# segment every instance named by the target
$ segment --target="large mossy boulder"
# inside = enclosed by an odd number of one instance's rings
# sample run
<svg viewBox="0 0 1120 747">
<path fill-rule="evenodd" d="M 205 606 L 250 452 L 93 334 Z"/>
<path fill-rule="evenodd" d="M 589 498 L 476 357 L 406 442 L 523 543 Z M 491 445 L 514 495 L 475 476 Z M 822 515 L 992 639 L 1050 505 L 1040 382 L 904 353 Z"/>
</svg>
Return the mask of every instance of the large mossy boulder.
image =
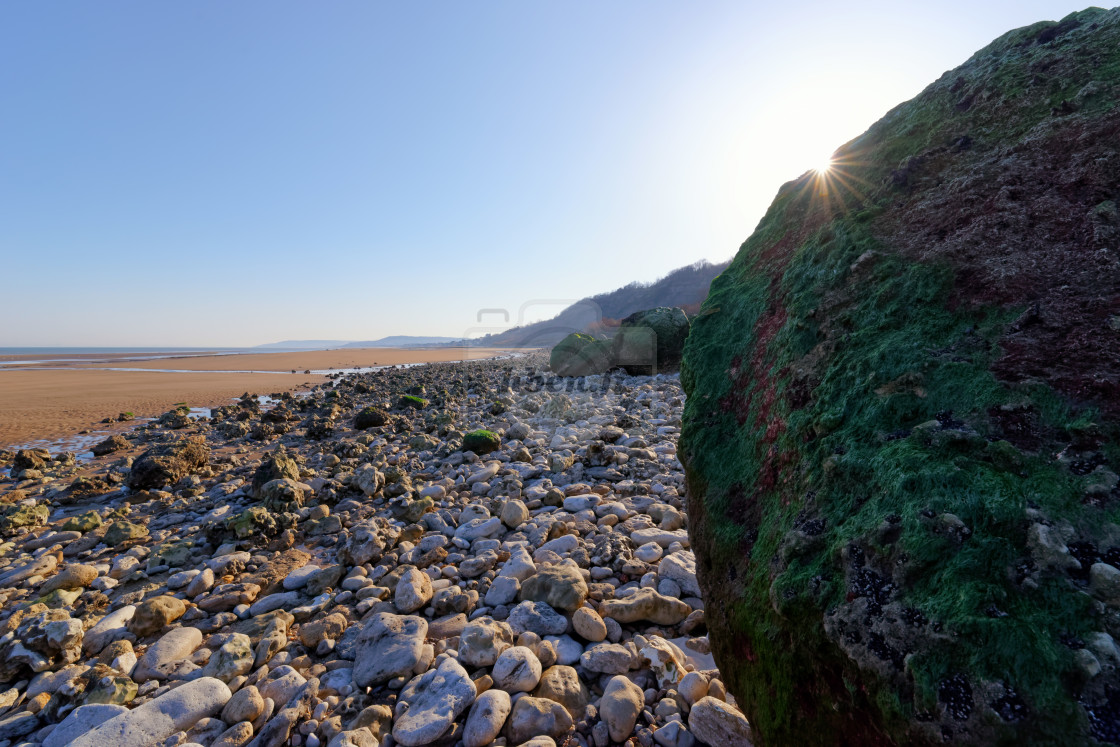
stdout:
<svg viewBox="0 0 1120 747">
<path fill-rule="evenodd" d="M 552 349 L 550 356 L 550 370 L 561 376 L 582 376 L 605 373 L 612 366 L 611 341 L 579 333 L 571 333 Z"/>
<path fill-rule="evenodd" d="M 631 375 L 647 375 L 675 369 L 680 365 L 684 344 L 690 329 L 688 317 L 682 309 L 674 307 L 660 307 L 634 313 L 624 319 L 611 339 L 600 339 L 590 335 L 579 333 L 570 334 L 554 347 L 550 356 L 550 370 L 561 376 L 582 376 L 605 373 L 612 369 L 621 368 Z"/>
<path fill-rule="evenodd" d="M 690 324 L 684 310 L 674 307 L 660 307 L 637 312 L 623 319 L 612 343 L 612 358 L 614 365 L 622 366 L 630 375 L 646 375 L 674 369 L 680 366 L 684 346 L 690 330 Z"/>
<path fill-rule="evenodd" d="M 727 685 L 750 719 L 755 745 L 1018 744 L 1087 745 L 1120 742 L 1120 252 L 1120 10 L 1091 10 L 1008 33 L 837 151 L 830 173 L 811 173 L 782 187 L 765 218 L 712 288 L 687 341 L 682 378 L 688 396 L 680 442 L 687 473 L 690 529 L 714 655 Z"/>
</svg>

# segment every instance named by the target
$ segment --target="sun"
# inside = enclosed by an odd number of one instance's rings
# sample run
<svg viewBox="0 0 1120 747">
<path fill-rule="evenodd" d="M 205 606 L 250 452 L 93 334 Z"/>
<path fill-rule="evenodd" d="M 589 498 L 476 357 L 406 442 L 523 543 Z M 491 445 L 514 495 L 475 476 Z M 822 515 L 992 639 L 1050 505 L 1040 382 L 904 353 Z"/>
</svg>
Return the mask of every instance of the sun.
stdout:
<svg viewBox="0 0 1120 747">
<path fill-rule="evenodd" d="M 831 156 L 828 156 L 821 160 L 819 160 L 813 170 L 819 175 L 823 175 L 827 174 L 831 171 L 833 164 L 833 160 Z"/>
</svg>

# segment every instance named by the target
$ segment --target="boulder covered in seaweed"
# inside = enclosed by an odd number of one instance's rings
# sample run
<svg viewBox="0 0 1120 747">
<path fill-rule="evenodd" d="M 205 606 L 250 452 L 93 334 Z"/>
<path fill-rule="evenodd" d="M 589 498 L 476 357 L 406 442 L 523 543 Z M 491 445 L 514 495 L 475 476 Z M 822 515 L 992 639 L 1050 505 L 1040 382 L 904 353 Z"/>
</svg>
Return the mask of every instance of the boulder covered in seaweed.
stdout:
<svg viewBox="0 0 1120 747">
<path fill-rule="evenodd" d="M 1010 32 L 835 152 L 832 167 L 786 184 L 729 269 L 716 279 L 687 340 L 682 379 L 688 396 L 680 443 L 689 489 L 689 526 L 714 654 L 730 690 L 749 718 L 755 744 L 1114 744 L 1120 737 L 1120 490 L 1120 119 L 1120 10 L 1091 10 Z"/>
</svg>

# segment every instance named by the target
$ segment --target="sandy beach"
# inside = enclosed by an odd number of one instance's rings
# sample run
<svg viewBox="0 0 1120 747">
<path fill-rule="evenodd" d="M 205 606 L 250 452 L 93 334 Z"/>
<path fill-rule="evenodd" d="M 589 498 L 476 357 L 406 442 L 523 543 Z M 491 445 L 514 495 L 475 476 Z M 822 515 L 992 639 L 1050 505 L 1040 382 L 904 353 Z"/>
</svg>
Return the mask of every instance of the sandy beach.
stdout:
<svg viewBox="0 0 1120 747">
<path fill-rule="evenodd" d="M 129 410 L 139 418 L 157 416 L 181 401 L 195 407 L 220 406 L 247 391 L 260 394 L 302 390 L 326 380 L 325 374 L 304 374 L 305 370 L 324 371 L 361 367 L 469 359 L 499 356 L 503 351 L 471 348 L 379 349 L 350 349 L 288 353 L 171 357 L 152 360 L 128 360 L 137 356 L 115 355 L 112 363 L 64 361 L 51 363 L 49 368 L 0 368 L 0 449 L 35 441 L 64 439 L 85 430 L 113 430 L 99 421 Z M 44 360 L 44 356 L 8 356 L 9 360 Z M 147 369 L 142 371 L 113 371 L 113 367 Z M 169 373 L 162 369 L 184 370 L 190 373 Z M 276 373 L 240 373 L 244 371 L 259 371 Z"/>
</svg>

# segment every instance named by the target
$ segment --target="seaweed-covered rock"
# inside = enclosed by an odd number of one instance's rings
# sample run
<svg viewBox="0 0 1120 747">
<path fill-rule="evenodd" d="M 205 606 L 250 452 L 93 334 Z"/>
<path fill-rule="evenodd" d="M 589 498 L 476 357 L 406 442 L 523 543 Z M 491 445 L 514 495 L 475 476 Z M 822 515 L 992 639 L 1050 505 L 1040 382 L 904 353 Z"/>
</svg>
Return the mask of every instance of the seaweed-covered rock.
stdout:
<svg viewBox="0 0 1120 747">
<path fill-rule="evenodd" d="M 481 455 L 487 454 L 501 448 L 501 439 L 497 434 L 492 431 L 486 430 L 476 430 L 464 435 L 463 440 L 463 449 Z"/>
<path fill-rule="evenodd" d="M 299 467 L 296 461 L 287 454 L 281 446 L 272 454 L 264 458 L 254 474 L 249 493 L 254 497 L 260 497 L 262 488 L 267 484 L 280 479 L 287 479 L 298 482 L 300 478 Z"/>
<path fill-rule="evenodd" d="M 1120 635 L 1108 582 L 1120 558 L 1120 496 L 1113 478 L 1120 469 L 1120 262 L 1120 10 L 1089 9 L 1056 23 L 1041 23 L 1006 34 L 836 152 L 830 172 L 810 173 L 786 185 L 728 270 L 715 280 L 687 340 L 682 378 L 687 396 L 680 452 L 687 471 L 689 528 L 712 646 L 722 676 L 750 721 L 754 744 L 1114 744 L 1120 734 L 1120 669 L 1100 663 L 1084 642 Z"/>
<path fill-rule="evenodd" d="M 82 476 L 74 480 L 67 490 L 70 499 L 75 500 L 85 499 L 102 495 L 111 491 L 115 488 L 104 480 L 98 477 L 86 477 Z"/>
<path fill-rule="evenodd" d="M 275 514 L 261 506 L 252 506 L 227 520 L 223 526 L 235 537 L 239 539 L 246 539 L 252 537 L 272 537 L 295 523 L 293 517 L 299 518 L 294 514 Z"/>
<path fill-rule="evenodd" d="M 561 376 L 582 376 L 603 373 L 612 366 L 611 341 L 599 339 L 586 334 L 572 333 L 566 337 L 553 348 L 550 355 L 550 370 Z"/>
<path fill-rule="evenodd" d="M 168 444 L 156 446 L 142 454 L 134 463 L 128 476 L 128 486 L 134 490 L 157 489 L 173 483 L 207 465 L 210 454 L 210 448 L 201 437 L 192 437 Z"/>
<path fill-rule="evenodd" d="M 690 323 L 683 309 L 672 307 L 660 307 L 637 312 L 625 318 L 612 341 L 612 363 L 622 367 L 632 375 L 646 375 L 677 368 L 680 364 L 685 342 L 689 333 Z"/>
<path fill-rule="evenodd" d="M 149 556 L 148 563 L 149 569 L 161 566 L 176 568 L 183 566 L 190 560 L 194 543 L 193 539 L 185 539 L 181 540 L 165 542 L 154 549 Z"/>
<path fill-rule="evenodd" d="M 17 505 L 9 506 L 0 517 L 0 534 L 7 535 L 22 527 L 31 527 L 43 525 L 47 522 L 50 513 L 48 505 L 38 504 L 33 506 L 25 505 Z"/>
<path fill-rule="evenodd" d="M 307 496 L 312 491 L 305 485 L 290 478 L 282 478 L 268 482 L 260 488 L 259 495 L 261 503 L 264 507 L 272 511 L 280 512 L 289 511 L 294 512 L 303 506 Z"/>
<path fill-rule="evenodd" d="M 99 513 L 95 510 L 90 510 L 79 515 L 68 518 L 61 528 L 64 531 L 78 531 L 83 533 L 91 531 L 101 526 L 103 521 Z"/>
<path fill-rule="evenodd" d="M 390 417 L 388 413 L 376 407 L 371 406 L 367 406 L 357 413 L 354 422 L 354 427 L 359 430 L 366 430 L 371 428 L 384 426 L 388 423 Z"/>
<path fill-rule="evenodd" d="M 138 539 L 147 536 L 149 532 L 146 526 L 140 524 L 118 519 L 113 522 L 108 528 L 104 536 L 104 543 L 110 546 L 116 546 L 133 539 Z"/>
<path fill-rule="evenodd" d="M 177 430 L 184 428 L 191 424 L 190 413 L 190 407 L 184 404 L 176 407 L 160 416 L 157 422 L 168 429 Z"/>
<path fill-rule="evenodd" d="M 47 466 L 51 459 L 49 451 L 41 448 L 34 448 L 32 449 L 22 449 L 18 450 L 12 462 L 12 473 L 18 473 L 26 469 L 37 470 L 41 470 Z"/>
<path fill-rule="evenodd" d="M 428 406 L 429 402 L 425 399 L 415 395 L 409 394 L 401 397 L 397 405 L 399 409 L 410 409 L 421 410 Z"/>
<path fill-rule="evenodd" d="M 321 441 L 327 439 L 333 435 L 336 422 L 333 418 L 325 416 L 314 416 L 309 418 L 306 424 L 306 437 L 311 440 Z"/>
<path fill-rule="evenodd" d="M 119 451 L 130 449 L 133 445 L 127 439 L 120 435 L 113 435 L 93 446 L 91 450 L 94 455 L 99 457 Z"/>
</svg>

